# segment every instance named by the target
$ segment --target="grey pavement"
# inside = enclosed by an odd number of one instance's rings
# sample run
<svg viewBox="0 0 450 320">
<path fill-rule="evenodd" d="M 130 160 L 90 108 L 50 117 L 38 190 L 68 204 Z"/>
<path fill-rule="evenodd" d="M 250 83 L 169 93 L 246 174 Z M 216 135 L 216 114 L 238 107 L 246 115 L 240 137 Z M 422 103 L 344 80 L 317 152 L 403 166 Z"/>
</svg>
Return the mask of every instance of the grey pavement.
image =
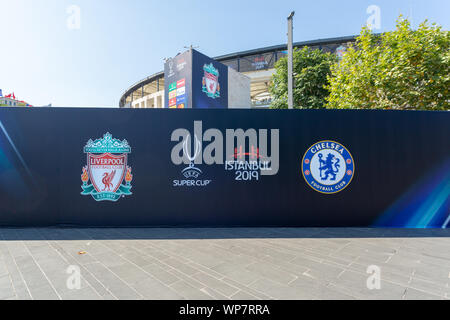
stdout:
<svg viewBox="0 0 450 320">
<path fill-rule="evenodd" d="M 59 228 L 37 229 L 0 229 L 0 299 L 59 299 L 66 300 L 89 299 L 133 299 L 258 300 L 262 299 L 301 300 L 322 299 L 345 300 L 349 299 L 450 300 L 450 230 L 368 229 L 332 229 L 246 228 L 224 229 L 67 229 Z"/>
</svg>

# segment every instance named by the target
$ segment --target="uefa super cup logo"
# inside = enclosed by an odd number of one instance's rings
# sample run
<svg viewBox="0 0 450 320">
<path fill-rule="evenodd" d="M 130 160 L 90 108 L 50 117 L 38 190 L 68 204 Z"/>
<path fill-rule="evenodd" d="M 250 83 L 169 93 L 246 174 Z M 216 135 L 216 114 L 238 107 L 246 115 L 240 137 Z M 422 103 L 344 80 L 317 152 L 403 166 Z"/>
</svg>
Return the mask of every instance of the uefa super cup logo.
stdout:
<svg viewBox="0 0 450 320">
<path fill-rule="evenodd" d="M 204 130 L 202 121 L 194 121 L 194 127 L 192 131 L 185 128 L 178 128 L 171 133 L 171 141 L 176 143 L 173 147 L 171 153 L 171 161 L 176 166 L 183 166 L 182 179 L 171 180 L 174 187 L 207 187 L 213 180 L 204 180 L 212 174 L 208 169 L 217 166 L 222 166 L 226 172 L 232 173 L 235 181 L 247 182 L 258 181 L 261 177 L 278 175 L 279 167 L 279 129 L 230 129 L 220 130 L 216 128 L 211 128 Z M 214 175 L 218 172 L 215 168 Z"/>
<path fill-rule="evenodd" d="M 190 162 L 189 167 L 185 168 L 182 172 L 183 176 L 188 179 L 192 178 L 197 179 L 202 173 L 202 171 L 198 168 L 196 168 L 194 162 L 201 153 L 202 151 L 202 147 L 201 143 L 195 134 L 194 146 L 195 145 L 193 154 L 191 157 L 188 146 L 189 137 L 184 141 L 183 146 L 183 151 L 185 156 L 189 161 Z"/>
<path fill-rule="evenodd" d="M 209 185 L 212 181 L 207 179 L 202 179 L 203 172 L 200 168 L 196 167 L 196 163 L 197 159 L 201 158 L 202 152 L 202 144 L 200 140 L 197 135 L 194 135 L 194 139 L 192 139 L 190 134 L 186 134 L 184 138 L 182 145 L 183 156 L 184 162 L 189 165 L 181 171 L 183 178 L 179 180 L 173 180 L 173 187 L 205 187 Z M 191 140 L 193 140 L 193 150 L 194 151 L 190 152 Z"/>
</svg>

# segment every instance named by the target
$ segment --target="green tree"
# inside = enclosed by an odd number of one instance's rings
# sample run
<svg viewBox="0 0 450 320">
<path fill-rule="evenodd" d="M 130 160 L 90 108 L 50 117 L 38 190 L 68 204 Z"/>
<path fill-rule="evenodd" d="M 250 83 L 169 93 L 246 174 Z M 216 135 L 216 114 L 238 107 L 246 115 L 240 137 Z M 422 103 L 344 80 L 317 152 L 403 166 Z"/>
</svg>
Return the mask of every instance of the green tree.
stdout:
<svg viewBox="0 0 450 320">
<path fill-rule="evenodd" d="M 376 109 L 425 110 L 449 110 L 450 66 L 450 32 L 444 30 L 435 24 L 429 26 L 426 20 L 417 30 L 412 30 L 409 21 L 400 16 L 394 31 L 375 36 L 368 28 L 364 27 L 354 46 L 350 47 L 341 62 L 332 67 L 332 74 L 329 78 L 329 86 L 330 94 L 327 98 L 327 108 Z"/>
<path fill-rule="evenodd" d="M 331 74 L 331 66 L 337 62 L 336 56 L 330 53 L 325 53 L 318 49 L 313 50 L 305 46 L 302 50 L 295 49 L 293 55 L 294 85 L 294 108 L 303 109 L 323 108 L 326 102 L 325 98 L 330 93 L 324 85 L 328 84 L 327 76 Z M 269 90 L 273 98 L 271 108 L 278 109 L 288 109 L 287 96 L 288 87 L 287 62 L 287 57 L 283 57 L 275 64 L 275 72 L 272 77 L 271 84 Z"/>
</svg>

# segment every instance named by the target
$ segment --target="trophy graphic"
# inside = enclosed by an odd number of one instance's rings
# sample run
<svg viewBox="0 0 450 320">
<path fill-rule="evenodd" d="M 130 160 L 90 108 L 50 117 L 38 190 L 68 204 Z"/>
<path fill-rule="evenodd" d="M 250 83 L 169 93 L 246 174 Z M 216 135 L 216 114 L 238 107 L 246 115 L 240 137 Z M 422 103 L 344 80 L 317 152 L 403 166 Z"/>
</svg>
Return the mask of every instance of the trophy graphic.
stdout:
<svg viewBox="0 0 450 320">
<path fill-rule="evenodd" d="M 190 135 L 188 135 L 183 144 L 183 149 L 184 155 L 190 162 L 189 166 L 182 171 L 183 176 L 188 179 L 197 179 L 202 173 L 202 171 L 198 168 L 196 168 L 194 162 L 200 154 L 201 152 L 201 143 L 195 134 L 194 146 L 195 144 L 194 151 L 194 155 L 191 155 L 188 148 L 188 142 L 190 139 Z"/>
</svg>

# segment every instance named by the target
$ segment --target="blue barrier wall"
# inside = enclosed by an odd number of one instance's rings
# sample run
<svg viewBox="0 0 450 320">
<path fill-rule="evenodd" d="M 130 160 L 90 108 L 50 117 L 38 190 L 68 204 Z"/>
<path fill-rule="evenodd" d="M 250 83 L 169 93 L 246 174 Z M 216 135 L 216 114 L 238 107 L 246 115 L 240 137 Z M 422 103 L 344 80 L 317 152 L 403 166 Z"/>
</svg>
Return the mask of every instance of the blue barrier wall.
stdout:
<svg viewBox="0 0 450 320">
<path fill-rule="evenodd" d="M 176 110 L 78 109 L 22 109 L 0 108 L 0 225 L 19 226 L 75 225 L 84 226 L 262 226 L 313 227 L 448 227 L 450 209 L 450 112 L 345 111 L 323 110 Z M 228 154 L 225 147 L 227 130 L 253 128 L 258 135 L 256 143 L 249 140 L 244 144 L 234 141 L 235 152 Z M 178 128 L 190 133 L 185 149 L 193 161 L 179 164 L 173 163 L 172 154 L 184 156 L 182 139 L 171 139 Z M 264 165 L 274 156 L 277 131 L 279 143 L 278 169 L 264 175 Z M 203 152 L 208 152 L 225 163 L 209 164 L 202 161 Z M 259 136 L 261 129 L 266 129 L 269 152 L 262 154 L 264 136 Z M 219 150 L 220 142 L 208 136 L 211 132 L 222 133 L 224 149 Z M 232 165 L 239 159 L 246 159 L 245 165 L 254 161 L 262 167 Z M 327 161 L 332 142 L 337 153 Z M 206 150 L 212 142 L 216 142 L 214 151 Z M 194 142 L 198 140 L 200 144 L 196 151 Z"/>
</svg>

